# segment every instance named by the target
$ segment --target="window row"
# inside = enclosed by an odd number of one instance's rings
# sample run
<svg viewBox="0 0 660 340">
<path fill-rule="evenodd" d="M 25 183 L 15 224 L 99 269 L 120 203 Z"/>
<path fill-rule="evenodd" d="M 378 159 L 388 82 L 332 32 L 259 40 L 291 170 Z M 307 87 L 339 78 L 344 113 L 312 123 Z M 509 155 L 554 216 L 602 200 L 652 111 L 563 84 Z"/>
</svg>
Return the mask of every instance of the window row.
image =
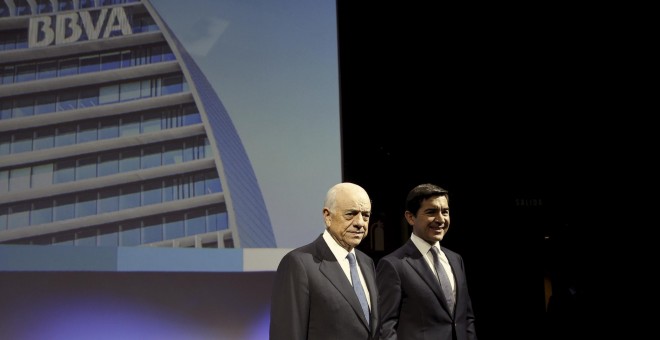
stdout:
<svg viewBox="0 0 660 340">
<path fill-rule="evenodd" d="M 54 59 L 37 62 L 7 65 L 0 67 L 0 85 L 36 80 L 40 80 L 58 77 L 63 77 L 73 75 L 104 71 L 161 62 L 175 60 L 174 55 L 169 47 L 165 44 L 158 44 L 145 47 L 142 46 L 129 50 L 116 51 L 77 56 L 72 58 L 60 59 Z"/>
<path fill-rule="evenodd" d="M 89 120 L 66 126 L 49 126 L 33 130 L 26 130 L 0 135 L 0 156 L 5 155 L 34 151 L 95 141 L 135 135 L 197 124 L 201 123 L 201 117 L 195 105 L 185 105 L 183 106 L 171 107 L 154 110 L 128 116 L 117 116 L 95 120 Z"/>
<path fill-rule="evenodd" d="M 0 205 L 0 230 L 13 229 L 32 225 L 36 225 L 112 212 L 149 205 L 185 199 L 203 195 L 222 192 L 221 185 L 217 174 L 214 170 L 210 171 L 143 182 L 105 188 L 99 190 L 59 196 L 52 198 L 36 200 L 28 202 Z"/>
<path fill-rule="evenodd" d="M 102 247 L 134 246 L 167 240 L 219 231 L 228 230 L 228 220 L 227 213 L 219 206 L 196 209 L 185 212 L 173 213 L 162 216 L 158 216 L 95 227 L 53 234 L 6 242 L 12 244 L 55 245 Z M 217 242 L 212 245 L 217 248 Z"/>
<path fill-rule="evenodd" d="M 99 7 L 120 4 L 137 2 L 140 0 L 58 0 L 55 7 L 52 0 L 34 0 L 36 7 L 32 8 L 27 0 L 14 0 L 15 7 L 13 12 L 14 16 L 18 16 L 58 12 L 79 9 Z M 12 13 L 6 3 L 0 1 L 0 17 L 6 17 L 11 16 Z M 97 6 L 96 2 L 100 2 Z"/>
<path fill-rule="evenodd" d="M 129 101 L 145 98 L 156 97 L 188 91 L 188 86 L 181 74 L 173 74 L 164 76 L 141 80 L 111 84 L 95 88 L 83 88 L 63 91 L 52 94 L 33 95 L 13 98 L 3 98 L 0 104 L 0 119 L 18 118 L 84 108 Z"/>
<path fill-rule="evenodd" d="M 207 138 L 201 136 L 182 140 L 168 142 L 164 144 L 155 144 L 127 150 L 114 150 L 110 152 L 83 156 L 61 160 L 56 162 L 6 170 L 0 170 L 0 193 L 23 191 L 33 188 L 42 188 L 58 184 L 112 175 L 125 172 L 174 164 L 210 157 L 211 153 L 209 143 Z"/>
</svg>

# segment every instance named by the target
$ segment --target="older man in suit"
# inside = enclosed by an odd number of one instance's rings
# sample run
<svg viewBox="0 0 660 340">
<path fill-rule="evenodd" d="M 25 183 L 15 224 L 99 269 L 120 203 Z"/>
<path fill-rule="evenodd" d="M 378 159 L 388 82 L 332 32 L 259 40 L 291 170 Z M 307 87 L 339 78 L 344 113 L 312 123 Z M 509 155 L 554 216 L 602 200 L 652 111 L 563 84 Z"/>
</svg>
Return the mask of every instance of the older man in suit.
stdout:
<svg viewBox="0 0 660 340">
<path fill-rule="evenodd" d="M 450 221 L 447 191 L 433 184 L 423 184 L 413 188 L 407 196 L 405 218 L 413 229 L 411 237 L 404 245 L 379 261 L 377 268 L 377 282 L 379 293 L 380 326 L 379 331 L 380 339 L 397 339 L 414 340 L 418 339 L 459 340 L 476 340 L 475 319 L 466 281 L 464 263 L 460 255 L 444 247 L 440 247 L 440 242 L 448 231 Z"/>
<path fill-rule="evenodd" d="M 284 256 L 277 269 L 272 298 L 270 328 L 270 340 L 296 340 L 300 339 L 319 340 L 347 340 L 374 339 L 378 322 L 378 296 L 375 279 L 375 268 L 372 258 L 355 248 L 367 236 L 371 206 L 369 197 L 363 188 L 353 183 L 341 183 L 332 187 L 327 193 L 323 209 L 323 215 L 326 227 L 325 231 L 313 242 L 293 250 Z"/>
</svg>

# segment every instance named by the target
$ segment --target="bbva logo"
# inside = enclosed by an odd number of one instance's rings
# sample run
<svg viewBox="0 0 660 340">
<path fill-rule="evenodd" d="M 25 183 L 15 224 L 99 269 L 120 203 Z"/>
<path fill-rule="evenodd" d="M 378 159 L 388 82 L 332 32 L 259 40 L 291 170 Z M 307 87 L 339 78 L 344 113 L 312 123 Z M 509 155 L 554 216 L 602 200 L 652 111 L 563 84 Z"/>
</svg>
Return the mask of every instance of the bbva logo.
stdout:
<svg viewBox="0 0 660 340">
<path fill-rule="evenodd" d="M 28 47 L 41 47 L 55 44 L 55 45 L 75 42 L 81 39 L 83 30 L 88 40 L 96 40 L 102 38 L 107 38 L 111 36 L 113 32 L 120 32 L 121 35 L 128 35 L 132 34 L 132 29 L 126 15 L 125 10 L 121 7 L 114 7 L 101 9 L 95 23 L 89 11 L 83 11 L 60 14 L 53 16 L 44 16 L 34 17 L 30 19 L 29 28 Z"/>
</svg>

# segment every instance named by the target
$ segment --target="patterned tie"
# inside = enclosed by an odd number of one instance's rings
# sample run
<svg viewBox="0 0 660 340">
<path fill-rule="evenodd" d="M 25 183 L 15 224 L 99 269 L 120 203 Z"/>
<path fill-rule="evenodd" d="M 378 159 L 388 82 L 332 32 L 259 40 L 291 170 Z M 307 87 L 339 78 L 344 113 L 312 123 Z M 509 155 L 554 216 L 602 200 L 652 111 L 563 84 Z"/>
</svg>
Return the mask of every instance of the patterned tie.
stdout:
<svg viewBox="0 0 660 340">
<path fill-rule="evenodd" d="M 360 280 L 357 270 L 355 255 L 352 252 L 347 255 L 350 265 L 350 270 L 351 278 L 353 283 L 353 287 L 356 293 L 368 324 L 369 324 L 370 318 L 369 309 L 365 293 Z"/>
<path fill-rule="evenodd" d="M 444 295 L 451 314 L 453 314 L 454 306 L 455 302 L 453 293 L 449 279 L 446 272 L 440 262 L 439 253 L 438 249 L 434 245 L 431 249 L 433 254 L 434 262 L 434 266 Z"/>
</svg>

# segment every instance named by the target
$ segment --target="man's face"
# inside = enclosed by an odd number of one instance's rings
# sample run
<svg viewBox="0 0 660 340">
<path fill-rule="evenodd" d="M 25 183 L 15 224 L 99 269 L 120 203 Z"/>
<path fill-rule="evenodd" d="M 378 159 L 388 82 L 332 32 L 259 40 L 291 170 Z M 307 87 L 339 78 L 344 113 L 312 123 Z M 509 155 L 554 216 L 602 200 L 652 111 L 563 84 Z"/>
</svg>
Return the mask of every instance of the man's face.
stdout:
<svg viewBox="0 0 660 340">
<path fill-rule="evenodd" d="M 437 241 L 441 241 L 448 231 L 450 223 L 450 219 L 448 201 L 446 196 L 434 196 L 424 200 L 421 205 L 415 216 L 409 211 L 404 212 L 406 219 L 413 228 L 413 233 L 430 244 L 433 244 Z"/>
<path fill-rule="evenodd" d="M 362 190 L 358 188 L 348 188 L 337 193 L 335 205 L 332 211 L 324 207 L 324 219 L 329 232 L 334 239 L 345 249 L 349 251 L 359 245 L 361 241 L 365 238 L 368 232 L 369 219 L 371 211 L 371 203 L 367 194 Z"/>
</svg>

